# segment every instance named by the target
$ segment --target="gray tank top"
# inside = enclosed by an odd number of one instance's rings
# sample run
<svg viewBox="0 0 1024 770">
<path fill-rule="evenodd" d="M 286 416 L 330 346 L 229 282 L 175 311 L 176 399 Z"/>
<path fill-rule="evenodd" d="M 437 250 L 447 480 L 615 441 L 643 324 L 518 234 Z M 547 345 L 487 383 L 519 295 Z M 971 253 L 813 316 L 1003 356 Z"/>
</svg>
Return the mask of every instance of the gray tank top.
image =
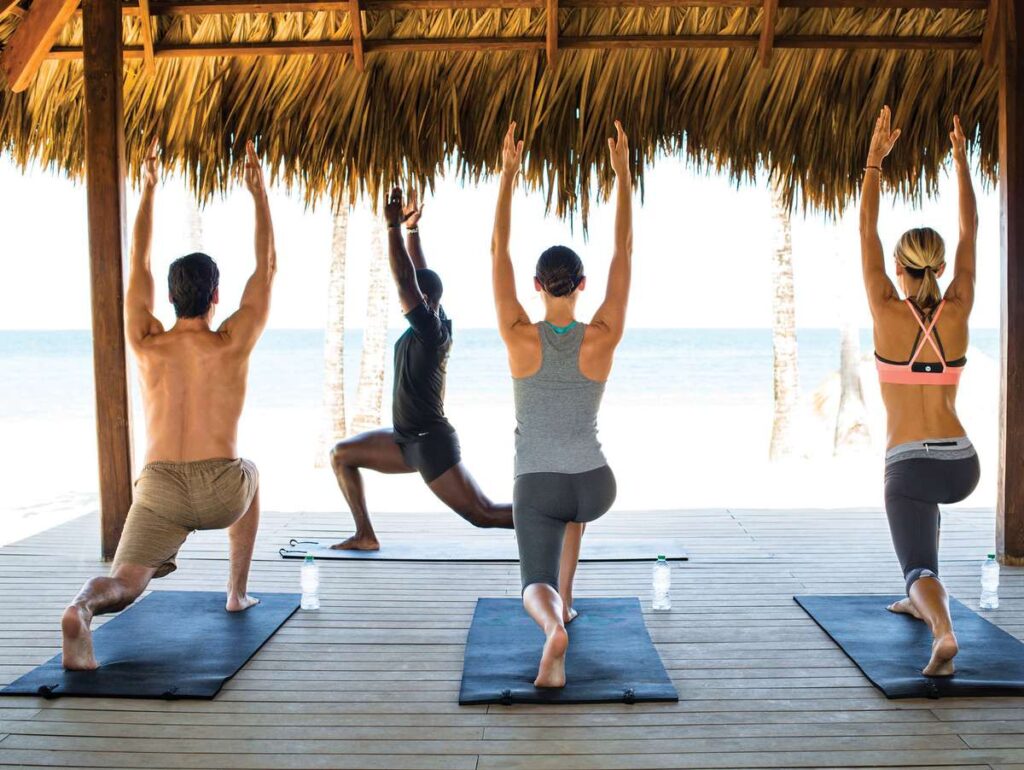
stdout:
<svg viewBox="0 0 1024 770">
<path fill-rule="evenodd" d="M 547 322 L 537 325 L 541 343 L 542 363 L 540 370 L 530 377 L 513 379 L 516 417 L 516 448 L 515 475 L 542 472 L 574 474 L 590 471 L 607 464 L 597 437 L 597 416 L 606 384 L 589 379 L 579 371 L 579 355 L 587 325 L 580 323 L 560 335 Z"/>
</svg>

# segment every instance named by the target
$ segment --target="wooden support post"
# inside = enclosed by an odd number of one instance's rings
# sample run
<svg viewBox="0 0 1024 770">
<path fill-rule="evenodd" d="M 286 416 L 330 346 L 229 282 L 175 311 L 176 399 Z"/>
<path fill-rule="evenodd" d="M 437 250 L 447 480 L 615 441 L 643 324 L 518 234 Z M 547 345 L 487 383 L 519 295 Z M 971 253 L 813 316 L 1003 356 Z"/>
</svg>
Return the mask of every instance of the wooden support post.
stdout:
<svg viewBox="0 0 1024 770">
<path fill-rule="evenodd" d="M 12 91 L 19 92 L 26 89 L 65 25 L 77 8 L 78 0 L 36 0 L 22 20 L 0 55 L 0 64 L 5 74 L 8 86 Z"/>
<path fill-rule="evenodd" d="M 776 19 L 778 7 L 778 0 L 764 0 L 762 13 L 763 17 L 758 47 L 758 58 L 762 67 L 766 68 L 770 66 L 774 44 Z"/>
<path fill-rule="evenodd" d="M 364 42 L 364 36 L 362 27 L 361 0 L 349 0 L 349 12 L 351 25 L 352 49 L 353 61 L 358 72 L 365 72 Z"/>
<path fill-rule="evenodd" d="M 149 0 L 138 0 L 139 21 L 140 23 L 145 65 L 146 71 L 151 75 L 155 74 L 155 59 L 153 33 L 150 10 Z"/>
<path fill-rule="evenodd" d="M 1002 289 L 1000 446 L 996 543 L 1000 560 L 1007 564 L 1024 565 L 1024 50 L 1024 2 L 1020 0 L 1001 0 L 997 47 L 999 72 L 999 167 Z"/>
<path fill-rule="evenodd" d="M 126 229 L 121 0 L 83 0 L 83 21 L 86 185 L 92 303 L 94 372 L 98 445 L 102 556 L 107 560 L 114 555 L 132 498 L 132 435 L 123 307 L 124 295 L 123 269 Z"/>
<path fill-rule="evenodd" d="M 1000 28 L 1000 0 L 990 0 L 986 12 L 986 19 L 981 46 L 981 51 L 984 65 L 991 67 L 996 66 L 998 55 L 997 45 L 998 41 L 997 32 Z"/>
<path fill-rule="evenodd" d="M 559 0 L 546 0 L 546 47 L 547 65 L 553 72 L 557 70 L 559 51 Z"/>
</svg>

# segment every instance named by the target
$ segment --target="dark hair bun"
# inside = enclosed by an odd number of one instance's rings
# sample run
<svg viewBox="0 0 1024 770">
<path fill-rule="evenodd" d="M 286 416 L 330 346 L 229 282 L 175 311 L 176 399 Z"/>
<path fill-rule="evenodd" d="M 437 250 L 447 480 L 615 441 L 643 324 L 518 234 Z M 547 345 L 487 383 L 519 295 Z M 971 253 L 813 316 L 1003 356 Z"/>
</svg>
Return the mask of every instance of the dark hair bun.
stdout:
<svg viewBox="0 0 1024 770">
<path fill-rule="evenodd" d="M 558 297 L 567 296 L 577 289 L 584 276 L 582 259 L 570 248 L 563 246 L 553 246 L 543 252 L 537 263 L 536 276 L 544 290 L 552 296 Z"/>
</svg>

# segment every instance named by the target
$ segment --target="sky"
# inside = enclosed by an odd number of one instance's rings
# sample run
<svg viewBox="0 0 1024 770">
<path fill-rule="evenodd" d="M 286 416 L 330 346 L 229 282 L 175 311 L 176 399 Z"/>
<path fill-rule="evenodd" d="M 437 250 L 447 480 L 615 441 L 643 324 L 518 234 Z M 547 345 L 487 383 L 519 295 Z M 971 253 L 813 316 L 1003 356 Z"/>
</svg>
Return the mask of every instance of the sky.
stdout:
<svg viewBox="0 0 1024 770">
<path fill-rule="evenodd" d="M 630 326 L 664 328 L 770 327 L 772 320 L 771 264 L 776 232 L 767 184 L 734 185 L 725 178 L 689 168 L 680 158 L 664 157 L 645 173 L 645 200 L 635 199 L 634 276 L 629 315 Z M 0 155 L 0 207 L 6 222 L 0 286 L 0 329 L 87 329 L 90 321 L 84 186 L 37 167 L 22 173 L 6 155 Z M 470 188 L 453 179 L 442 179 L 427 200 L 420 228 L 428 263 L 443 276 L 447 314 L 463 329 L 494 325 L 490 288 L 489 244 L 497 189 L 494 180 Z M 802 327 L 835 327 L 842 317 L 864 328 L 871 325 L 858 270 L 859 246 L 855 211 L 837 223 L 818 212 L 793 215 L 792 228 L 797 324 Z M 270 195 L 280 264 L 270 324 L 271 328 L 322 328 L 325 322 L 332 221 L 327 204 L 308 209 L 298 195 L 275 188 Z M 604 203 L 592 207 L 589 237 L 544 210 L 544 195 L 519 188 L 513 205 L 512 252 L 524 305 L 536 319 L 543 309 L 530 281 L 537 256 L 551 244 L 567 244 L 582 254 L 589 283 L 579 305 L 580 316 L 586 320 L 601 301 L 612 248 L 614 208 Z M 251 196 L 239 186 L 202 209 L 203 249 L 218 261 L 222 274 L 220 318 L 232 312 L 253 266 Z M 905 228 L 926 225 L 936 228 L 945 238 L 951 260 L 958 228 L 956 182 L 951 172 L 942 179 L 939 195 L 918 209 L 884 191 L 879 226 L 886 255 Z M 971 325 L 987 329 L 999 325 L 999 260 L 998 195 L 975 181 L 980 215 L 977 300 Z M 164 179 L 156 197 L 153 262 L 158 287 L 163 286 L 169 261 L 189 251 L 189 220 L 194 206 L 180 180 Z M 358 329 L 365 315 L 372 228 L 384 225 L 365 200 L 351 213 L 346 276 L 346 326 Z M 158 290 L 158 316 L 169 326 L 174 314 Z M 138 200 L 137 190 L 128 191 L 129 234 Z M 390 326 L 403 326 L 396 297 L 392 296 Z"/>
</svg>

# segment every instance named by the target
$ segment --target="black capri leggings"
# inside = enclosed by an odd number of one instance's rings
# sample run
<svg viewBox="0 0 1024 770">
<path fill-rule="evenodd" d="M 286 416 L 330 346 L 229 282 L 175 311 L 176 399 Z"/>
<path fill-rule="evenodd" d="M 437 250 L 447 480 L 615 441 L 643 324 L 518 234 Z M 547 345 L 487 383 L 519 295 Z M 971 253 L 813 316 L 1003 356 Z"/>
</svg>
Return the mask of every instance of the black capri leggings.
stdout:
<svg viewBox="0 0 1024 770">
<path fill-rule="evenodd" d="M 527 586 L 537 583 L 546 583 L 558 590 L 559 568 L 566 526 L 570 523 L 586 523 L 598 519 L 610 509 L 616 497 L 616 480 L 608 465 L 590 471 L 574 474 L 552 473 L 531 473 L 518 476 L 515 480 L 513 494 L 513 515 L 519 555 L 523 591 Z"/>
<path fill-rule="evenodd" d="M 908 596 L 912 584 L 921 577 L 938 577 L 938 555 L 940 524 L 939 504 L 948 504 L 962 501 L 973 491 L 979 481 L 980 469 L 977 454 L 957 459 L 923 458 L 901 459 L 887 463 L 885 471 L 885 504 L 892 540 L 903 571 Z"/>
</svg>

